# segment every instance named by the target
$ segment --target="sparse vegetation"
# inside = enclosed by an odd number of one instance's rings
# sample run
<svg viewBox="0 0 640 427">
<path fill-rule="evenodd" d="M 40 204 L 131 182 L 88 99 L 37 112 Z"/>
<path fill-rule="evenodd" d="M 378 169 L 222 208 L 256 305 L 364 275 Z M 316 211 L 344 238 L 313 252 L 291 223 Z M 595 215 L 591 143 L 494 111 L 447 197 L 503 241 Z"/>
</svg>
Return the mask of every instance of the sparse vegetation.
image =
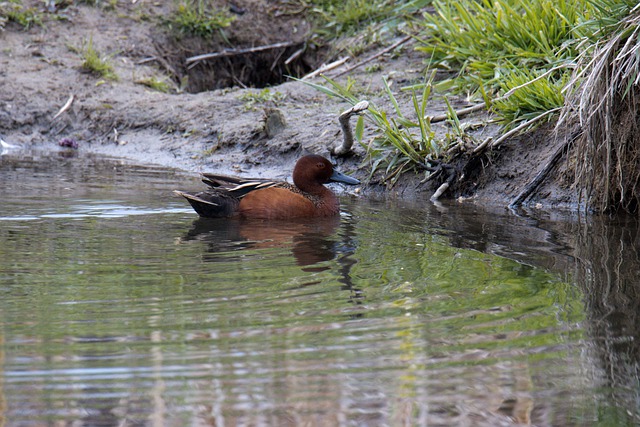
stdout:
<svg viewBox="0 0 640 427">
<path fill-rule="evenodd" d="M 266 88 L 258 92 L 248 91 L 239 96 L 238 99 L 244 102 L 244 110 L 246 111 L 255 109 L 257 104 L 272 103 L 277 105 L 278 102 L 284 100 L 287 96 L 277 91 L 273 91 L 268 88 Z"/>
<path fill-rule="evenodd" d="M 91 36 L 84 46 L 80 50 L 83 61 L 81 68 L 86 72 L 90 73 L 108 80 L 118 80 L 118 77 L 110 61 L 109 57 L 102 57 L 100 53 L 93 47 L 93 39 Z"/>
<path fill-rule="evenodd" d="M 43 26 L 42 15 L 37 9 L 23 6 L 21 2 L 16 0 L 10 0 L 5 2 L 0 2 L 0 29 L 1 31 L 8 22 L 15 22 L 27 30 L 33 26 Z"/>
<path fill-rule="evenodd" d="M 394 7 L 395 2 L 387 0 L 322 0 L 318 1 L 313 1 L 313 12 L 318 16 L 322 23 L 321 29 L 325 34 L 333 36 L 353 33 L 363 28 L 366 23 L 377 21 L 391 14 Z"/>
<path fill-rule="evenodd" d="M 183 0 L 177 6 L 175 10 L 170 16 L 167 21 L 168 25 L 180 33 L 191 35 L 199 36 L 204 38 L 209 37 L 227 27 L 235 20 L 235 16 L 231 14 L 225 9 L 217 9 L 211 2 L 204 0 Z"/>
<path fill-rule="evenodd" d="M 366 143 L 362 139 L 364 117 L 359 117 L 355 131 L 356 140 L 367 148 L 371 168 L 371 175 L 378 171 L 384 171 L 383 179 L 392 183 L 406 170 L 427 169 L 429 161 L 438 158 L 452 141 L 451 136 L 438 137 L 432 128 L 430 120 L 426 115 L 426 110 L 433 87 L 433 74 L 420 86 L 421 92 L 412 89 L 411 93 L 413 110 L 410 115 L 402 111 L 386 80 L 384 82 L 386 93 L 393 106 L 395 117 L 371 102 L 365 117 L 374 125 L 375 135 L 370 142 Z M 327 95 L 340 98 L 354 105 L 361 101 L 351 90 L 352 86 L 346 85 L 341 85 L 333 80 L 325 77 L 328 87 L 311 83 L 306 83 Z M 458 124 L 455 128 L 458 137 L 462 137 L 465 132 L 455 116 L 451 118 Z"/>
<path fill-rule="evenodd" d="M 170 93 L 174 89 L 174 85 L 169 82 L 167 78 L 160 78 L 153 76 L 148 77 L 136 80 L 135 82 L 156 91 L 164 93 Z"/>
</svg>

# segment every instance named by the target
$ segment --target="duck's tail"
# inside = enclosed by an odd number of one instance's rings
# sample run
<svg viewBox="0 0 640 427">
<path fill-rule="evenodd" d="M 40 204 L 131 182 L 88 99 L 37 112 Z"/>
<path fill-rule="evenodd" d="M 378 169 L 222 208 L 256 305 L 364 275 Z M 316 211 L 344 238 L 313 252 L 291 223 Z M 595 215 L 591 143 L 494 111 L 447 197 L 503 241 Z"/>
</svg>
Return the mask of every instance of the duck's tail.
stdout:
<svg viewBox="0 0 640 427">
<path fill-rule="evenodd" d="M 213 194 L 208 192 L 192 193 L 174 190 L 174 193 L 183 197 L 186 198 L 196 212 L 202 217 L 210 218 L 229 217 L 234 216 L 237 212 L 239 201 L 238 199 L 222 194 Z"/>
</svg>

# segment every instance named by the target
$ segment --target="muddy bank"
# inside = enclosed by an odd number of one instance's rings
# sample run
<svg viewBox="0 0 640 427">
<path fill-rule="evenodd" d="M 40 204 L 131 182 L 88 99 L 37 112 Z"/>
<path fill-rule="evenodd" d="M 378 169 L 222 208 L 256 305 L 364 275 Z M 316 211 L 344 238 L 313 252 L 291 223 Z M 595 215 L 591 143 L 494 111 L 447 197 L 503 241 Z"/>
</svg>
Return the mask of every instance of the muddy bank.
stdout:
<svg viewBox="0 0 640 427">
<path fill-rule="evenodd" d="M 261 89 L 242 88 L 242 81 L 233 87 L 204 90 L 202 83 L 180 89 L 179 78 L 190 77 L 188 67 L 178 69 L 168 52 L 175 50 L 176 44 L 169 45 L 165 34 L 154 19 L 141 19 L 140 15 L 159 16 L 167 13 L 167 5 L 118 3 L 116 11 L 80 5 L 65 9 L 65 19 L 47 19 L 45 25 L 25 31 L 11 22 L 0 35 L 3 48 L 0 53 L 0 134 L 5 141 L 25 147 L 55 151 L 64 150 L 58 144 L 64 137 L 77 141 L 79 151 L 109 155 L 196 172 L 205 171 L 286 179 L 297 157 L 308 152 L 329 156 L 329 149 L 341 141 L 337 116 L 350 105 L 327 96 L 300 82 L 290 81 L 272 86 L 260 96 Z M 542 130 L 535 135 L 514 139 L 468 163 L 468 157 L 460 157 L 455 163 L 465 180 L 454 184 L 442 197 L 459 198 L 505 207 L 535 175 L 553 154 L 558 143 L 549 130 Z M 423 81 L 424 58 L 415 52 L 410 42 L 339 79 L 354 78 L 360 96 L 391 112 L 393 108 L 382 90 L 382 79 L 387 77 L 394 89 Z M 439 182 L 424 182 L 425 172 L 405 174 L 391 187 L 375 175 L 369 180 L 370 166 L 364 147 L 357 147 L 355 155 L 345 159 L 335 159 L 340 168 L 366 182 L 362 194 L 387 194 L 406 198 L 430 197 Z M 286 15 L 286 21 L 278 21 L 278 14 L 263 1 L 238 1 L 236 5 L 245 11 L 238 17 L 249 22 L 257 16 L 264 16 L 263 26 L 272 21 L 273 28 L 254 32 L 264 46 L 279 41 L 291 42 L 279 55 L 291 57 L 308 27 L 304 17 Z M 576 201 L 561 172 L 557 179 L 549 180 L 532 200 L 533 207 L 572 207 Z M 90 39 L 98 51 L 111 57 L 118 80 L 107 80 L 82 71 L 81 47 Z M 313 48 L 295 65 L 300 73 L 315 69 L 332 58 Z M 143 85 L 149 78 L 166 79 L 174 86 L 170 93 L 158 92 Z M 440 114 L 446 109 L 442 100 L 434 99 L 430 105 L 432 114 Z M 412 111 L 407 93 L 398 96 L 405 111 Z M 188 46 L 183 55 L 197 54 L 192 43 L 182 40 Z M 374 128 L 366 126 L 365 142 L 372 138 Z M 193 68 L 200 74 L 212 73 L 210 64 L 203 69 Z M 484 137 L 498 130 L 490 126 L 481 131 Z M 456 107 L 467 105 L 464 99 L 451 99 Z M 435 130 L 446 133 L 446 124 L 439 124 Z M 245 78 L 232 72 L 224 78 Z M 55 117 L 71 98 L 70 107 Z M 385 41 L 388 45 L 399 39 L 400 35 Z"/>
</svg>

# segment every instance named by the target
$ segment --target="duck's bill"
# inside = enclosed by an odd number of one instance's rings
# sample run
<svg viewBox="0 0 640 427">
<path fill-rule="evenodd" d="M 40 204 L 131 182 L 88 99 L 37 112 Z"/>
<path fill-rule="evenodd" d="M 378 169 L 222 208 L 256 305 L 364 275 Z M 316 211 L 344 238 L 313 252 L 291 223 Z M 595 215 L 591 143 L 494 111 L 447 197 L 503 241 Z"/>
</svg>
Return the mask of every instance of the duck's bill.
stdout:
<svg viewBox="0 0 640 427">
<path fill-rule="evenodd" d="M 360 181 L 357 179 L 346 175 L 338 171 L 334 171 L 331 177 L 330 176 L 330 181 L 335 182 L 339 182 L 347 184 L 354 185 L 360 184 Z"/>
</svg>

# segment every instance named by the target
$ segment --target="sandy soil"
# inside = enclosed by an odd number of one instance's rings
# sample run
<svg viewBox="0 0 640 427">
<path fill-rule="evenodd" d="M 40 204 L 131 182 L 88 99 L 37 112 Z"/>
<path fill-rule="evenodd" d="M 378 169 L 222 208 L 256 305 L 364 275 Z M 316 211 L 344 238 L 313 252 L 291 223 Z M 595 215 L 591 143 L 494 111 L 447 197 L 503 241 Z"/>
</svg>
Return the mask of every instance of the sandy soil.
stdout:
<svg viewBox="0 0 640 427">
<path fill-rule="evenodd" d="M 69 150 L 58 145 L 64 137 L 77 141 L 80 151 L 116 156 L 195 172 L 204 171 L 286 179 L 297 157 L 310 152 L 329 156 L 329 148 L 340 142 L 341 138 L 337 117 L 349 104 L 331 98 L 300 82 L 290 81 L 270 87 L 279 100 L 250 105 L 242 96 L 248 92 L 259 93 L 260 89 L 242 88 L 240 84 L 231 88 L 215 89 L 227 79 L 241 79 L 268 67 L 257 60 L 241 69 L 238 75 L 220 73 L 215 63 L 199 65 L 188 71 L 183 57 L 224 49 L 222 42 L 203 45 L 188 39 L 174 40 L 167 36 L 168 30 L 153 17 L 166 16 L 172 3 L 140 0 L 135 3 L 120 1 L 115 10 L 79 5 L 48 13 L 43 27 L 35 27 L 27 31 L 10 22 L 0 35 L 0 135 L 6 141 L 26 148 L 55 151 Z M 464 197 L 481 203 L 506 206 L 533 177 L 555 150 L 558 142 L 548 131 L 540 131 L 534 136 L 517 138 L 476 161 L 466 172 L 465 181 L 455 185 L 444 196 L 450 198 Z M 234 46 L 248 47 L 286 41 L 292 45 L 279 55 L 289 55 L 304 42 L 309 26 L 302 14 L 287 14 L 266 0 L 248 0 L 234 2 L 242 11 L 228 36 Z M 395 51 L 349 73 L 357 82 L 362 97 L 391 112 L 392 108 L 382 90 L 382 77 L 387 77 L 395 89 L 423 80 L 424 57 L 414 51 L 410 42 Z M 437 183 L 422 184 L 424 173 L 404 175 L 391 189 L 375 177 L 360 189 L 363 194 L 383 193 L 413 198 L 430 196 Z M 99 52 L 110 56 L 119 80 L 108 81 L 82 71 L 82 59 L 78 51 L 90 38 Z M 532 202 L 543 207 L 572 207 L 575 200 L 561 172 L 539 192 Z M 174 91 L 168 94 L 152 90 L 138 82 L 151 76 L 182 78 L 189 76 L 188 90 L 202 90 L 206 76 L 211 82 L 211 89 L 195 93 Z M 345 159 L 335 159 L 341 169 L 363 179 L 368 178 L 369 170 L 364 148 L 357 147 L 355 156 Z M 312 70 L 320 66 L 327 53 L 311 46 L 296 64 L 297 71 Z M 372 47 L 361 59 L 402 37 L 398 36 Z M 435 99 L 430 105 L 434 113 L 443 113 L 443 103 Z M 404 111 L 412 111 L 406 94 L 399 95 Z M 73 101 L 69 109 L 55 117 L 72 95 Z M 219 61 L 218 65 L 239 62 L 239 57 Z M 486 136 L 497 131 L 494 126 L 480 131 Z M 366 127 L 365 140 L 372 137 L 374 128 Z M 467 105 L 463 99 L 453 99 L 455 107 Z M 456 164 L 462 170 L 467 160 L 461 157 Z M 347 65 L 357 62 L 358 58 L 351 58 Z M 34 2 L 34 6 L 42 8 L 42 2 Z M 323 79 L 317 77 L 311 81 L 321 83 Z M 438 130 L 445 133 L 444 123 Z"/>
</svg>

